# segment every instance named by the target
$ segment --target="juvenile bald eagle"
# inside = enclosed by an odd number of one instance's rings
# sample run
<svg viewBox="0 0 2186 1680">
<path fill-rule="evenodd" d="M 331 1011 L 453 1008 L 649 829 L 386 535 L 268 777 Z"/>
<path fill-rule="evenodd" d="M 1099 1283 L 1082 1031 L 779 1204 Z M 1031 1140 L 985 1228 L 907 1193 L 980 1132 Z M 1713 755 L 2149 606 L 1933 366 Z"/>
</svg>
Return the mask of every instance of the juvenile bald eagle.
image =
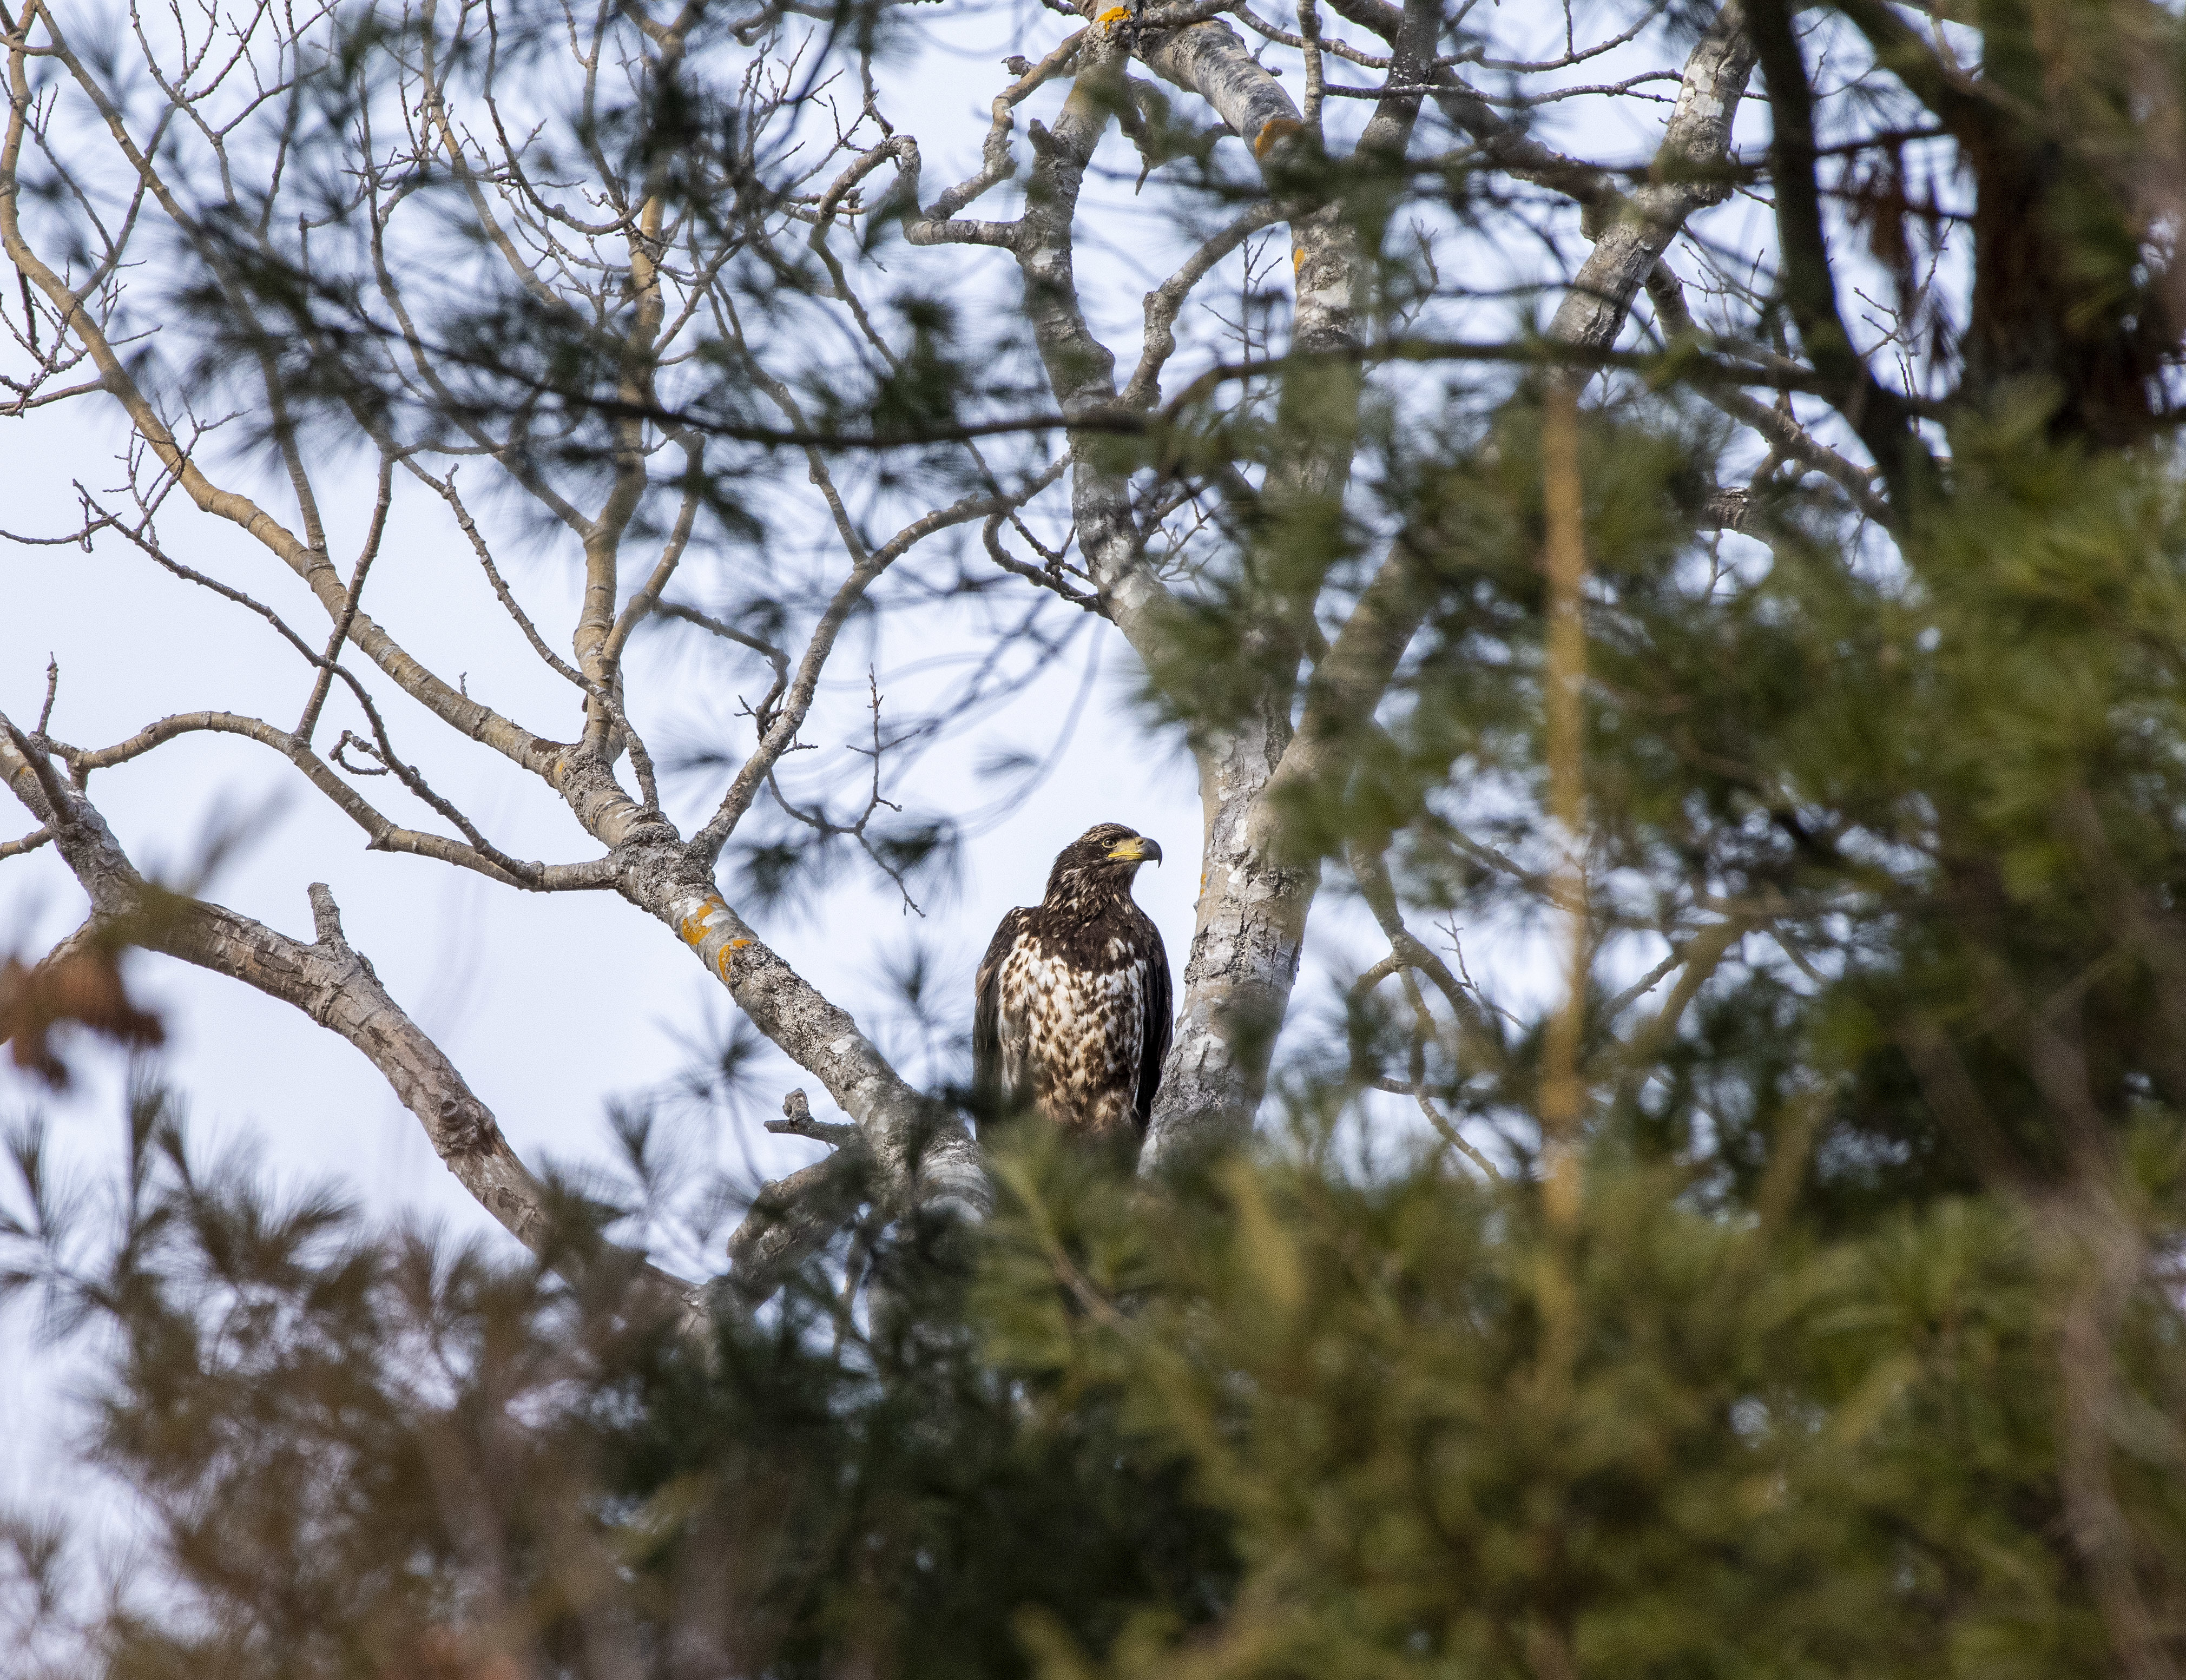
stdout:
<svg viewBox="0 0 2186 1680">
<path fill-rule="evenodd" d="M 1163 857 L 1159 846 L 1121 824 L 1094 826 L 1057 856 L 1041 904 L 1006 913 L 978 971 L 974 1035 L 976 1088 L 984 1114 L 1035 1109 L 1069 1134 L 1097 1142 L 1135 1142 L 1146 1131 L 1171 1036 L 1171 983 L 1166 954 L 1158 931 L 1129 895 L 1140 865 Z"/>
</svg>

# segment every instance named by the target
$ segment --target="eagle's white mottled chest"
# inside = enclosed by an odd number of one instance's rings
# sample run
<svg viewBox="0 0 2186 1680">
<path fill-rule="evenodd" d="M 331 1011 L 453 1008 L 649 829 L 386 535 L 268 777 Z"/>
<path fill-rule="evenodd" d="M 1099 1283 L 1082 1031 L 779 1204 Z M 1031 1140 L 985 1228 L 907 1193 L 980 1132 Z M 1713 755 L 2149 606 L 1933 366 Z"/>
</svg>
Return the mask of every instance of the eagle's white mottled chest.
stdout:
<svg viewBox="0 0 2186 1680">
<path fill-rule="evenodd" d="M 1126 959 L 1122 941 L 1110 941 L 1108 955 L 1115 966 L 1074 966 L 1048 952 L 1033 935 L 1022 940 L 1003 960 L 997 975 L 998 1034 L 1004 1079 L 1062 1126 L 1104 1134 L 1135 1126 L 1134 1110 L 1141 1056 L 1147 976 L 1144 959 Z"/>
</svg>

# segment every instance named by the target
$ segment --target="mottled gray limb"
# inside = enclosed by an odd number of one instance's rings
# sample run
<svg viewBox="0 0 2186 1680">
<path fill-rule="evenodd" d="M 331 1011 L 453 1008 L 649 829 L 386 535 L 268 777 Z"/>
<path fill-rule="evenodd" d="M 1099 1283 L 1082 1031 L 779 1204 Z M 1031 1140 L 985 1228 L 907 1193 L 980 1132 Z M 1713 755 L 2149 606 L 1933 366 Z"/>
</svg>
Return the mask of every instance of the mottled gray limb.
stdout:
<svg viewBox="0 0 2186 1680">
<path fill-rule="evenodd" d="M 765 1122 L 765 1129 L 776 1134 L 793 1135 L 827 1144 L 832 1148 L 838 1148 L 854 1142 L 860 1136 L 855 1126 L 817 1120 L 811 1115 L 809 1100 L 801 1088 L 786 1094 L 782 1104 L 783 1117 Z"/>
<path fill-rule="evenodd" d="M 748 1308 L 764 1302 L 852 1219 L 872 1192 L 872 1162 L 858 1128 L 814 1120 L 804 1092 L 798 1089 L 784 1097 L 782 1119 L 766 1123 L 768 1131 L 807 1138 L 829 1145 L 829 1156 L 762 1188 L 728 1242 L 731 1286 L 737 1299 Z"/>
<path fill-rule="evenodd" d="M 1188 1146 L 1235 1135 L 1249 1127 L 1264 1087 L 1270 1054 L 1297 976 L 1307 917 L 1320 881 L 1318 860 L 1292 856 L 1279 843 L 1282 822 L 1266 794 L 1293 741 L 1291 683 L 1282 676 L 1269 681 L 1244 716 L 1197 745 L 1205 821 L 1202 884 L 1176 1029 L 1141 1157 L 1142 1171 L 1159 1170 Z M 1284 387 L 1287 449 L 1270 468 L 1259 496 L 1263 519 L 1279 529 L 1289 517 L 1316 518 L 1348 481 L 1361 380 L 1355 367 L 1357 311 L 1365 288 L 1364 249 L 1345 203 L 1302 200 L 1287 183 L 1316 142 L 1287 95 L 1226 25 L 1207 24 L 1172 36 L 1145 53 L 1156 70 L 1205 97 L 1258 158 L 1291 227 L 1294 302 Z M 1419 101 L 1402 98 L 1385 104 L 1362 135 L 1354 161 L 1370 171 L 1399 165 L 1409 143 Z M 1412 0 L 1393 36 L 1393 78 L 1423 78 L 1432 67 L 1439 10 L 1430 0 Z M 1314 584 L 1266 603 L 1265 636 L 1304 652 L 1312 639 Z"/>
<path fill-rule="evenodd" d="M 989 517 L 982 528 L 983 544 L 990 558 L 1003 569 L 1023 577 L 1086 612 L 1106 617 L 1101 599 L 1073 586 L 1056 564 L 1036 566 L 1010 553 L 1001 540 L 1001 529 L 1007 516 L 998 514 Z"/>
<path fill-rule="evenodd" d="M 765 1302 L 854 1218 L 865 1201 L 869 1172 L 855 1150 L 844 1150 L 762 1188 L 727 1244 L 730 1289 L 748 1311 Z"/>
<path fill-rule="evenodd" d="M 1201 899 L 1178 1027 L 1141 1162 L 1145 1170 L 1248 1124 L 1264 1084 L 1266 1058 L 1295 981 L 1308 912 L 1319 882 L 1317 864 L 1284 856 L 1278 793 L 1333 774 L 1342 730 L 1314 726 L 1292 734 L 1288 693 L 1268 696 L 1258 714 L 1227 738 L 1200 748 L 1202 795 L 1208 818 Z M 1553 341 L 1597 354 L 1612 345 L 1633 296 L 1687 215 L 1728 192 L 1723 165 L 1735 109 L 1753 61 L 1736 0 L 1731 0 L 1693 52 L 1648 185 L 1603 232 L 1550 329 Z M 1315 677 L 1320 703 L 1354 718 L 1370 718 L 1418 622 L 1401 604 L 1400 578 L 1386 568 L 1373 587 L 1388 596 L 1372 613 L 1356 613 Z M 1370 25 L 1393 46 L 1392 80 L 1424 79 L 1432 33 L 1419 7 L 1396 8 L 1378 0 L 1330 0 L 1339 14 Z M 1295 350 L 1315 351 L 1348 344 L 1347 303 L 1338 307 L 1332 278 L 1309 290 L 1302 263 Z M 1453 92 L 1465 116 L 1481 120 L 1506 152 L 1525 150 L 1505 121 Z M 1233 101 L 1250 85 L 1250 75 L 1209 42 L 1196 50 L 1233 81 Z M 1323 341 L 1308 344 L 1303 328 L 1309 307 Z M 1280 89 L 1258 88 L 1253 93 L 1270 111 Z M 1347 255 L 1330 243 L 1319 254 L 1333 261 Z M 1399 100 L 1377 112 L 1404 120 Z M 1188 32 L 1212 36 L 1217 25 Z"/>
<path fill-rule="evenodd" d="M 1555 315 L 1549 336 L 1559 343 L 1589 349 L 1606 349 L 1615 342 L 1635 295 L 1690 214 L 1727 199 L 1732 185 L 1726 163 L 1735 115 L 1756 60 L 1740 0 L 1728 0 L 1688 59 L 1675 104 L 1650 171 L 1649 183 L 1616 204 Z"/>
<path fill-rule="evenodd" d="M 1211 904 L 1204 888 L 1176 1036 L 1184 1055 L 1172 1049 L 1144 1155 L 1157 1167 L 1180 1153 L 1247 1127 L 1264 1082 L 1268 1046 L 1286 1011 L 1319 877 L 1318 860 L 1298 856 L 1285 837 L 1292 796 L 1343 773 L 1363 724 L 1369 723 L 1429 605 L 1408 545 L 1399 540 L 1314 669 L 1295 734 L 1285 717 L 1241 737 L 1260 749 L 1236 787 L 1216 785 L 1223 804 L 1213 809 L 1208 848 L 1223 892 Z M 1281 745 L 1271 759 L 1261 742 Z"/>
<path fill-rule="evenodd" d="M 1132 52 L 1164 80 L 1202 98 L 1264 165 L 1280 143 L 1304 132 L 1302 115 L 1276 78 L 1256 59 L 1236 31 L 1225 22 L 1210 21 L 1168 31 L 1151 30 L 1134 32 Z"/>
<path fill-rule="evenodd" d="M 61 782 L 25 738 L 0 717 L 0 777 L 25 804 L 46 815 L 60 850 L 90 901 L 95 925 L 132 943 L 238 980 L 305 1013 L 362 1052 L 419 1123 L 444 1164 L 479 1204 L 533 1252 L 562 1265 L 583 1257 L 559 1238 L 552 1193 L 518 1158 L 488 1109 L 441 1050 L 391 999 L 369 963 L 346 942 L 330 891 L 317 882 L 309 890 L 317 939 L 298 941 L 217 904 L 154 891 L 143 880 L 89 799 Z M 627 1255 L 638 1296 L 687 1324 L 703 1319 L 698 1291 L 685 1282 Z"/>
<path fill-rule="evenodd" d="M 1121 397 L 1124 403 L 1135 408 L 1152 408 L 1161 402 L 1160 373 L 1176 348 L 1174 325 L 1186 298 L 1212 269 L 1253 234 L 1282 220 L 1283 211 L 1273 200 L 1264 200 L 1249 207 L 1195 250 L 1177 272 L 1145 296 L 1141 357 Z"/>
<path fill-rule="evenodd" d="M 922 1207 L 983 1217 L 992 1198 L 976 1148 L 955 1112 L 905 1083 L 845 1011 L 829 1000 L 767 945 L 719 893 L 686 848 L 663 845 L 636 849 L 626 860 L 620 890 L 676 932 L 762 1033 L 823 1084 L 837 1104 L 857 1124 L 874 1163 L 878 1192 L 900 1209 Z"/>
</svg>

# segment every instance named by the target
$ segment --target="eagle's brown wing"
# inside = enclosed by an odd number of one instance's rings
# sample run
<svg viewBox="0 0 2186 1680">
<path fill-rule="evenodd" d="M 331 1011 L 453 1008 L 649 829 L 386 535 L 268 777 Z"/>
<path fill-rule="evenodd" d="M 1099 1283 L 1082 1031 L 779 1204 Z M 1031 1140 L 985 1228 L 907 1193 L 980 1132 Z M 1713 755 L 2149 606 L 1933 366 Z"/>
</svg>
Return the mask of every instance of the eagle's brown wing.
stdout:
<svg viewBox="0 0 2186 1680">
<path fill-rule="evenodd" d="M 1022 906 L 1006 913 L 977 971 L 973 1030 L 973 1093 L 976 1117 L 984 1119 L 1006 1113 L 1018 1106 L 1018 1094 L 1005 1090 L 1001 1039 L 999 974 L 1004 960 L 1029 924 L 1032 912 Z"/>
<path fill-rule="evenodd" d="M 1165 949 L 1157 930 L 1148 921 L 1151 943 L 1143 957 L 1147 969 L 1142 987 L 1141 1051 L 1135 1106 L 1140 1136 L 1145 1135 L 1173 1034 L 1172 982 Z"/>
</svg>

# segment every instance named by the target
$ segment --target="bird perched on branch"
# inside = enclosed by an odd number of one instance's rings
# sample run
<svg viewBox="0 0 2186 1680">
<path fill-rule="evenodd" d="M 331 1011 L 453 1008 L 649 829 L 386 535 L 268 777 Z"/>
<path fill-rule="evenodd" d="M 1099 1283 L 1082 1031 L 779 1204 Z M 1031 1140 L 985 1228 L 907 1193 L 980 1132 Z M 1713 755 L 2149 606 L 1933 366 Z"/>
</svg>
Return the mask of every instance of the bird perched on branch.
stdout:
<svg viewBox="0 0 2186 1680">
<path fill-rule="evenodd" d="M 1054 863 L 1041 904 L 1010 910 L 1003 919 L 978 971 L 974 1030 L 975 1088 L 983 1116 L 1037 1111 L 1070 1136 L 1103 1144 L 1135 1144 L 1146 1130 L 1171 1036 L 1171 981 L 1159 931 L 1131 898 L 1130 885 L 1141 864 L 1162 858 L 1160 846 L 1119 823 L 1097 825 L 1062 850 Z"/>
</svg>

